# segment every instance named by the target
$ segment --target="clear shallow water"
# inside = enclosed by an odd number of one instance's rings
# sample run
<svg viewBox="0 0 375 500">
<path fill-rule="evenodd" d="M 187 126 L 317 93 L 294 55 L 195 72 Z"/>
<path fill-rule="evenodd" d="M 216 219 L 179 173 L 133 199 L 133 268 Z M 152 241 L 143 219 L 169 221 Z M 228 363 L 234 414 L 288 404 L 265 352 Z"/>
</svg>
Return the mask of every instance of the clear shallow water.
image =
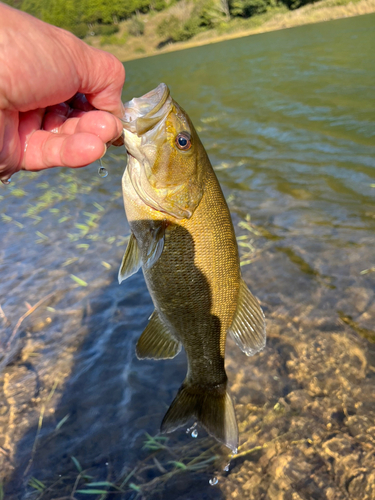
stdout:
<svg viewBox="0 0 375 500">
<path fill-rule="evenodd" d="M 371 387 L 374 383 L 375 299 L 374 247 L 375 239 L 375 15 L 370 15 L 254 36 L 126 63 L 127 77 L 123 100 L 141 95 L 165 81 L 174 97 L 188 112 L 210 156 L 230 206 L 239 240 L 245 280 L 261 301 L 268 321 L 268 346 L 260 356 L 248 359 L 228 343 L 228 371 L 240 426 L 242 450 L 248 450 L 285 435 L 276 422 L 271 430 L 256 426 L 253 419 L 265 422 L 278 403 L 291 407 L 298 391 L 319 402 L 316 419 L 333 407 L 345 413 L 336 434 L 347 438 L 348 418 L 372 418 L 375 408 Z M 72 492 L 78 472 L 70 456 L 76 457 L 93 480 L 121 484 L 133 467 L 139 467 L 125 484 L 123 498 L 135 497 L 140 486 L 147 498 L 229 498 L 234 488 L 245 494 L 236 478 L 250 473 L 248 462 L 234 461 L 234 468 L 213 487 L 208 484 L 216 469 L 206 464 L 218 450 L 200 429 L 197 440 L 180 431 L 163 443 L 172 449 L 159 451 L 159 465 L 150 457 L 153 447 L 144 448 L 145 432 L 156 436 L 162 417 L 186 374 L 184 354 L 168 362 L 138 362 L 133 348 L 153 308 L 140 272 L 119 287 L 116 274 L 130 233 L 123 209 L 120 181 L 125 164 L 125 152 L 114 148 L 106 158 L 109 177 L 98 177 L 98 163 L 80 171 L 51 170 L 42 174 L 17 174 L 12 185 L 0 189 L 1 240 L 0 245 L 0 304 L 9 324 L 2 318 L 1 343 L 8 354 L 3 360 L 1 427 L 1 469 L 6 478 L 9 498 L 28 498 L 36 493 L 56 499 Z M 183 462 L 205 451 L 200 470 L 173 474 L 164 482 L 142 485 L 182 467 L 169 462 Z M 46 301 L 24 321 L 6 346 L 19 318 L 44 297 Z M 33 476 L 53 490 L 42 492 L 28 483 Z M 273 471 L 264 465 L 264 456 L 259 459 L 265 476 Z M 312 433 L 301 430 L 298 439 L 310 439 Z M 357 411 L 345 412 L 344 398 Z M 273 482 L 262 490 L 272 497 Z M 290 427 L 293 420 L 286 412 L 284 425 Z M 43 423 L 37 430 L 44 404 Z"/>
</svg>

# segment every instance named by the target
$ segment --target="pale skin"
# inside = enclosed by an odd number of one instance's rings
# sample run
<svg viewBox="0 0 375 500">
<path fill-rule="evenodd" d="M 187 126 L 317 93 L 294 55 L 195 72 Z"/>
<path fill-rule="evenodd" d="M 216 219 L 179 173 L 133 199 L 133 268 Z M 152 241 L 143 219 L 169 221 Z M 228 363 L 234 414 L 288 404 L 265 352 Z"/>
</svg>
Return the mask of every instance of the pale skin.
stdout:
<svg viewBox="0 0 375 500">
<path fill-rule="evenodd" d="M 113 55 L 89 46 L 68 32 L 45 23 L 27 14 L 0 3 L 0 179 L 5 181 L 19 170 L 37 171 L 57 166 L 71 167 L 75 168 L 85 166 L 102 157 L 106 150 L 106 145 L 115 141 L 122 135 L 122 125 L 120 119 L 123 115 L 121 93 L 125 77 L 124 67 Z"/>
</svg>

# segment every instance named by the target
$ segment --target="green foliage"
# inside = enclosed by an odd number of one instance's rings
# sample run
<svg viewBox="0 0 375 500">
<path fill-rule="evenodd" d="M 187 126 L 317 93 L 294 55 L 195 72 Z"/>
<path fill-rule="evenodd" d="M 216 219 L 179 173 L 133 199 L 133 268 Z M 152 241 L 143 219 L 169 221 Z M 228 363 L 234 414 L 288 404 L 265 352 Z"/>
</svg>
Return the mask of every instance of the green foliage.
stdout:
<svg viewBox="0 0 375 500">
<path fill-rule="evenodd" d="M 289 9 L 293 10 L 308 4 L 311 3 L 313 3 L 317 0 L 282 0 L 286 5 Z M 335 5 L 344 5 L 345 0 L 343 0 L 342 3 L 338 3 Z M 345 2 L 348 3 L 352 0 L 349 0 Z M 354 0 L 353 4 L 354 2 L 357 0 Z"/>
<path fill-rule="evenodd" d="M 66 0 L 63 2 L 60 0 L 49 0 L 48 2 L 44 1 L 42 3 L 42 19 L 47 22 L 66 29 L 72 29 L 76 22 L 79 17 L 79 3 L 72 0 Z"/>
<path fill-rule="evenodd" d="M 12 5 L 41 19 L 46 22 L 69 30 L 81 37 L 83 36 L 83 24 L 115 25 L 119 20 L 128 18 L 137 12 L 146 12 L 151 8 L 158 10 L 165 8 L 165 0 L 154 0 L 154 4 L 150 3 L 149 0 L 6 0 Z M 116 31 L 99 33 L 105 36 L 109 36 Z"/>
<path fill-rule="evenodd" d="M 128 30 L 129 34 L 133 36 L 140 36 L 144 34 L 145 24 L 139 18 L 135 17 L 133 17 L 129 23 Z"/>
<path fill-rule="evenodd" d="M 192 13 L 191 19 L 196 19 L 199 24 L 199 27 L 208 29 L 216 27 L 219 24 L 225 19 L 225 13 L 220 2 L 213 0 L 205 0 L 207 1 L 197 3 Z"/>
<path fill-rule="evenodd" d="M 200 32 L 217 26 L 225 20 L 225 13 L 217 0 L 206 0 L 197 2 L 196 3 L 189 18 L 184 22 L 173 15 L 163 20 L 159 25 L 157 29 L 158 35 L 168 41 L 178 42 L 188 40 Z"/>
<path fill-rule="evenodd" d="M 153 10 L 160 11 L 164 10 L 167 6 L 167 4 L 165 0 L 153 0 L 150 5 Z"/>
<path fill-rule="evenodd" d="M 106 45 L 116 45 L 121 46 L 125 44 L 127 40 L 127 37 L 125 33 L 122 37 L 119 37 L 114 34 L 112 35 L 106 36 L 102 36 L 100 39 L 100 44 L 101 46 Z"/>
<path fill-rule="evenodd" d="M 163 38 L 167 38 L 172 33 L 179 30 L 181 26 L 180 20 L 179 20 L 176 16 L 172 15 L 165 19 L 157 26 L 157 33 L 159 37 Z"/>
<path fill-rule="evenodd" d="M 119 32 L 119 26 L 114 24 L 104 25 L 106 24 L 102 24 L 100 25 L 94 26 L 92 31 L 97 35 L 109 36 Z"/>
<path fill-rule="evenodd" d="M 31 14 L 51 24 L 61 27 L 70 31 L 80 38 L 85 38 L 89 30 L 101 36 L 101 44 L 111 44 L 122 45 L 126 39 L 114 36 L 118 31 L 117 25 L 120 20 L 132 18 L 129 24 L 129 34 L 133 36 L 140 36 L 144 34 L 145 24 L 134 14 L 147 12 L 154 13 L 170 7 L 174 4 L 178 4 L 178 0 L 3 0 L 8 4 Z M 277 7 L 285 6 L 290 9 L 295 9 L 315 0 L 192 0 L 193 4 L 189 3 L 184 13 L 185 5 L 181 3 L 180 15 L 170 15 L 160 23 L 157 29 L 157 34 L 163 39 L 163 43 L 185 41 L 205 30 L 215 28 L 222 32 L 228 29 L 230 17 L 241 18 L 248 18 L 266 13 Z M 331 0 L 335 4 L 345 4 L 351 0 Z"/>
<path fill-rule="evenodd" d="M 79 38 L 84 39 L 88 32 L 88 27 L 86 23 L 81 22 L 71 27 L 70 31 L 76 36 Z"/>
<path fill-rule="evenodd" d="M 276 7 L 277 3 L 277 0 L 231 0 L 229 4 L 230 14 L 233 16 L 245 17 L 245 18 L 249 17 L 266 12 L 271 8 Z M 288 1 L 294 1 L 296 0 L 285 0 Z M 297 1 L 302 1 L 298 0 Z"/>
</svg>

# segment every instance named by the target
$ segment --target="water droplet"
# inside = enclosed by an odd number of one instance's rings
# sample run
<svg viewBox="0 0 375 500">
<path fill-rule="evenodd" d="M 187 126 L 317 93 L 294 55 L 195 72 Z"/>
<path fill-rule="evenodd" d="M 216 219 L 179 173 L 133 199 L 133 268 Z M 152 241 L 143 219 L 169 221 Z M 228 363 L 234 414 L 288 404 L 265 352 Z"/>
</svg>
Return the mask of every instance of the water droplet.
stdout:
<svg viewBox="0 0 375 500">
<path fill-rule="evenodd" d="M 108 176 L 108 172 L 102 159 L 99 159 L 100 166 L 98 170 L 98 173 L 100 177 L 104 178 Z"/>
<path fill-rule="evenodd" d="M 108 176 L 108 172 L 106 168 L 104 166 L 100 166 L 98 170 L 98 172 L 99 176 L 104 178 Z"/>
<path fill-rule="evenodd" d="M 197 438 L 198 436 L 198 432 L 195 428 L 191 433 L 191 435 L 193 438 Z"/>
<path fill-rule="evenodd" d="M 214 477 L 209 480 L 209 484 L 212 486 L 216 485 L 218 482 L 218 481 L 217 477 Z"/>
<path fill-rule="evenodd" d="M 11 178 L 10 178 L 6 180 L 5 179 L 3 180 L 0 181 L 5 185 L 7 185 L 11 183 Z"/>
<path fill-rule="evenodd" d="M 197 424 L 197 422 L 195 422 L 191 427 L 187 428 L 186 433 L 187 434 L 192 434 L 192 431 L 196 428 Z M 195 437 L 197 436 L 192 436 Z"/>
<path fill-rule="evenodd" d="M 231 462 L 227 463 L 223 469 L 225 472 L 228 472 L 230 467 L 230 463 Z"/>
</svg>

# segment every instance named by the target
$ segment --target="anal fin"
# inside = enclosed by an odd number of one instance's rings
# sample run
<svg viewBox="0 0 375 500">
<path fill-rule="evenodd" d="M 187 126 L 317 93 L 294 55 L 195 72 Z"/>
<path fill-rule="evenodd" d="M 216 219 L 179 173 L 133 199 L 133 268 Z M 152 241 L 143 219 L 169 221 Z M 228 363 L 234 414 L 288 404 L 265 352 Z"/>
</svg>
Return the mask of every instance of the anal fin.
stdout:
<svg viewBox="0 0 375 500">
<path fill-rule="evenodd" d="M 142 262 L 141 253 L 136 239 L 133 233 L 131 235 L 121 263 L 118 275 L 118 280 L 120 284 L 129 277 L 136 273 L 140 269 Z"/>
<path fill-rule="evenodd" d="M 139 359 L 162 359 L 173 358 L 181 351 L 181 343 L 171 335 L 166 326 L 162 322 L 157 312 L 154 311 L 147 326 L 138 340 L 136 348 L 136 354 Z"/>
<path fill-rule="evenodd" d="M 263 312 L 256 298 L 252 295 L 242 278 L 241 280 L 238 299 L 237 308 L 232 324 L 228 332 L 243 352 L 249 356 L 253 355 L 265 347 L 266 341 L 266 337 L 265 320 Z"/>
</svg>

